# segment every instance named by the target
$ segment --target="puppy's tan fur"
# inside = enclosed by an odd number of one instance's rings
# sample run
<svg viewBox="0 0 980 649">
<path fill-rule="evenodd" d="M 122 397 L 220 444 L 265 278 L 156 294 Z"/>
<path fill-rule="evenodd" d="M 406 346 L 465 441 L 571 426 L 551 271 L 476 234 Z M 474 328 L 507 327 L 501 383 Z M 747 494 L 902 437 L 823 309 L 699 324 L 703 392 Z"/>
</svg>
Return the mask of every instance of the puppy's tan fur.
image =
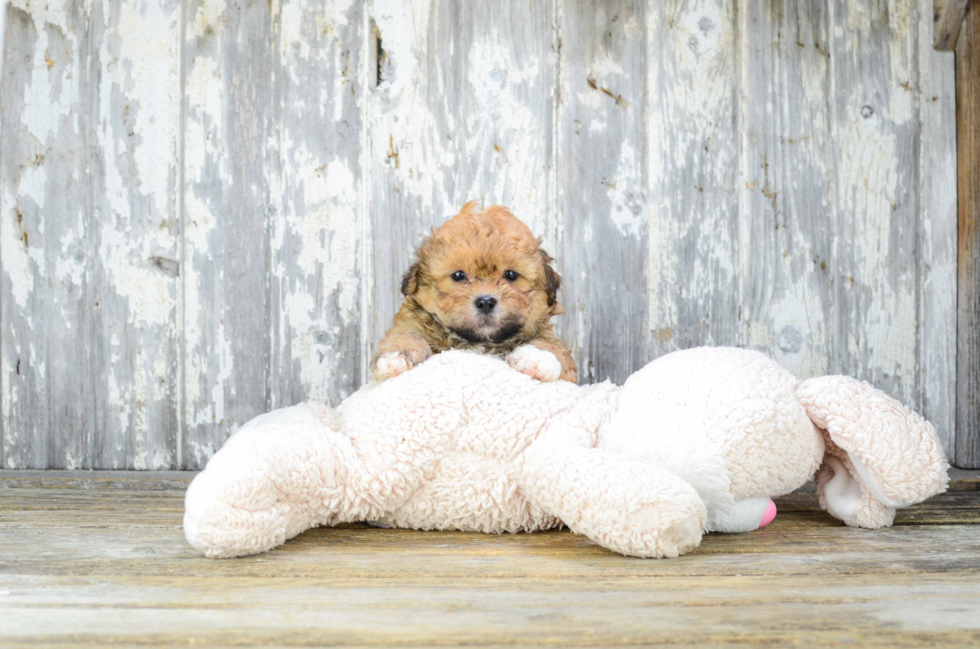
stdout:
<svg viewBox="0 0 980 649">
<path fill-rule="evenodd" d="M 562 280 L 550 265 L 551 258 L 526 226 L 503 206 L 493 206 L 480 213 L 474 201 L 464 205 L 459 214 L 444 224 L 422 243 L 417 253 L 417 260 L 404 276 L 401 289 L 405 299 L 371 364 L 375 377 L 380 380 L 420 363 L 433 354 L 450 349 L 470 349 L 505 357 L 517 347 L 528 344 L 554 355 L 561 364 L 560 379 L 576 382 L 577 367 L 569 351 L 554 333 L 551 317 L 565 312 L 555 297 Z M 473 304 L 482 295 L 498 300 L 493 312 L 485 317 Z M 399 369 L 389 370 L 388 358 L 397 360 Z M 452 275 L 458 271 L 465 273 L 465 281 L 454 280 Z M 517 279 L 506 279 L 506 271 L 517 272 Z M 385 359 L 379 370 L 380 358 Z"/>
</svg>

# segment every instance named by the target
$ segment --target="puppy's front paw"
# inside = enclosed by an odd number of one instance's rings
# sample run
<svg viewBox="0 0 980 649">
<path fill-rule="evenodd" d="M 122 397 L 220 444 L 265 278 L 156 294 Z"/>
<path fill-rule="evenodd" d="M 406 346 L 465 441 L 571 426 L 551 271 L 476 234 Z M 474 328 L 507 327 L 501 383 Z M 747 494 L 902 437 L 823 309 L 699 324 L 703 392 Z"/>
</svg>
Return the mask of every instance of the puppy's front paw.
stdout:
<svg viewBox="0 0 980 649">
<path fill-rule="evenodd" d="M 422 359 L 416 358 L 413 353 L 405 351 L 394 351 L 385 353 L 378 356 L 375 360 L 373 370 L 373 378 L 377 381 L 382 381 L 399 375 L 420 363 Z"/>
<path fill-rule="evenodd" d="M 517 347 L 508 355 L 507 360 L 511 367 L 535 379 L 545 382 L 555 381 L 560 377 L 562 369 L 560 362 L 554 354 L 528 344 Z"/>
</svg>

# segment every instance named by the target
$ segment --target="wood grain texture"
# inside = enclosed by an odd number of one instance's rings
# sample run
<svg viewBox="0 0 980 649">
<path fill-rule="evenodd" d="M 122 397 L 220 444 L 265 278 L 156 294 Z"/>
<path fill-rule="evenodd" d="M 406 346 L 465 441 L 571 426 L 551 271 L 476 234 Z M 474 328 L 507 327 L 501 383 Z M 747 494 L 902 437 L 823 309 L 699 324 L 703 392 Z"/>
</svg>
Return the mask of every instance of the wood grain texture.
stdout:
<svg viewBox="0 0 980 649">
<path fill-rule="evenodd" d="M 919 116 L 918 239 L 917 256 L 919 265 L 918 370 L 920 377 L 920 406 L 922 414 L 935 425 L 948 458 L 954 458 L 956 431 L 956 384 L 957 330 L 950 325 L 956 320 L 957 283 L 955 258 L 957 254 L 956 122 L 948 117 L 955 112 L 956 97 L 954 55 L 931 48 L 931 23 L 924 18 L 929 16 L 930 0 L 920 0 L 918 81 L 917 102 Z"/>
<path fill-rule="evenodd" d="M 186 544 L 180 527 L 183 489 L 121 489 L 113 478 L 86 489 L 75 479 L 71 486 L 39 488 L 29 481 L 0 490 L 0 616 L 0 642 L 8 646 L 141 645 L 193 644 L 203 646 L 252 645 L 271 642 L 279 645 L 452 646 L 698 644 L 708 646 L 775 644 L 888 646 L 971 645 L 980 641 L 974 612 L 980 601 L 980 540 L 980 492 L 955 490 L 902 512 L 893 528 L 875 531 L 846 528 L 816 509 L 813 494 L 795 494 L 779 500 L 780 514 L 770 526 L 752 534 L 708 535 L 695 552 L 675 560 L 641 560 L 616 555 L 566 531 L 508 535 L 383 530 L 361 525 L 311 530 L 269 554 L 230 560 L 205 560 Z M 165 474 L 142 484 L 165 484 Z"/>
<path fill-rule="evenodd" d="M 935 15 L 933 45 L 936 50 L 947 51 L 954 51 L 968 4 L 968 0 L 933 0 L 931 4 Z"/>
<path fill-rule="evenodd" d="M 588 3 L 568 0 L 451 3 L 443 0 L 354 2 L 178 0 L 102 4 L 16 0 L 7 9 L 0 99 L 0 462 L 7 467 L 199 468 L 238 425 L 261 411 L 311 398 L 336 403 L 366 380 L 368 362 L 398 303 L 400 278 L 423 236 L 470 199 L 509 205 L 541 236 L 565 279 L 558 329 L 577 356 L 583 381 L 622 380 L 651 357 L 698 344 L 734 344 L 764 350 L 801 377 L 843 371 L 871 381 L 926 414 L 960 463 L 978 462 L 975 294 L 976 229 L 961 211 L 960 252 L 955 247 L 954 71 L 951 55 L 934 51 L 930 1 L 810 3 L 730 0 Z M 970 88 L 972 55 L 961 55 L 961 86 Z"/>
<path fill-rule="evenodd" d="M 828 154 L 833 145 L 828 100 L 831 91 L 828 10 L 823 3 L 777 2 L 766 4 L 751 1 L 739 3 L 740 88 L 739 107 L 740 183 L 738 187 L 740 222 L 739 298 L 742 344 L 769 354 L 800 378 L 828 374 L 834 341 L 833 264 L 835 236 L 833 213 L 834 165 Z"/>
<path fill-rule="evenodd" d="M 646 145 L 648 158 L 649 260 L 649 348 L 651 357 L 697 345 L 739 345 L 738 265 L 739 253 L 737 90 L 738 60 L 736 6 L 731 0 L 707 0 L 700 2 L 650 2 L 647 6 L 646 79 Z"/>
<path fill-rule="evenodd" d="M 179 47 L 178 2 L 162 1 L 134 5 L 117 1 L 89 7 L 74 3 L 11 3 L 3 87 L 2 217 L 0 258 L 3 265 L 2 405 L 5 467 L 93 467 L 142 469 L 173 467 L 176 457 L 178 219 L 176 205 L 179 76 L 176 54 Z"/>
<path fill-rule="evenodd" d="M 956 454 L 956 465 L 965 468 L 980 468 L 980 10 L 974 2 L 968 10 L 956 51 L 956 128 L 958 164 L 958 302 Z"/>
<path fill-rule="evenodd" d="M 362 107 L 366 101 L 367 63 L 363 59 L 366 24 L 363 3 L 282 1 L 274 26 L 278 44 L 274 57 L 274 98 L 270 156 L 273 210 L 270 225 L 272 269 L 270 304 L 271 331 L 270 407 L 294 404 L 309 399 L 335 405 L 361 385 L 361 301 L 365 283 L 359 268 L 369 242 L 363 237 L 365 215 L 360 204 L 360 192 L 365 190 L 361 167 L 364 144 Z"/>
<path fill-rule="evenodd" d="M 871 382 L 902 401 L 917 407 L 917 244 L 918 220 L 917 201 L 918 157 L 915 74 L 918 55 L 917 22 L 920 8 L 907 2 L 856 3 L 843 1 L 831 3 L 831 45 L 830 49 L 835 176 L 834 224 L 837 256 L 833 265 L 836 316 L 832 370 Z"/>
<path fill-rule="evenodd" d="M 268 141 L 274 133 L 273 52 L 273 18 L 265 5 L 229 5 L 219 0 L 202 0 L 189 3 L 184 14 L 183 240 L 182 289 L 183 358 L 182 445 L 181 467 L 201 468 L 237 426 L 268 409 L 271 335 L 269 218 L 272 206 Z"/>
<path fill-rule="evenodd" d="M 88 69 L 90 45 L 80 42 L 83 15 L 33 16 L 20 6 L 8 7 L 4 59 L 22 62 L 19 66 L 5 65 L 0 96 L 3 102 L 4 128 L 0 159 L 0 211 L 0 260 L 3 264 L 2 291 L 2 356 L 0 370 L 5 467 L 79 467 L 88 450 L 87 432 L 94 423 L 94 411 L 76 380 L 61 373 L 48 375 L 48 362 L 66 359 L 84 372 L 89 367 L 92 291 L 85 261 L 92 253 L 86 236 L 87 209 L 70 210 L 69 197 L 61 188 L 74 190 L 84 207 L 90 189 L 83 183 L 70 182 L 85 165 L 86 138 L 59 120 L 82 102 L 93 92 L 91 81 L 80 74 Z M 76 240 L 65 261 L 77 261 L 78 270 L 65 281 L 53 277 L 61 249 L 60 238 L 70 232 Z M 39 110 L 34 98 L 47 95 L 54 111 Z M 48 67 L 44 54 L 54 49 L 62 64 Z M 69 428 L 80 432 L 70 438 L 51 434 L 51 430 Z M 51 147 L 63 154 L 62 163 L 55 168 Z M 59 208 L 63 218 L 49 218 L 46 208 Z M 36 82 L 43 92 L 23 92 L 21 88 L 33 89 Z M 41 323 L 31 316 L 50 313 Z M 77 71 L 68 64 L 69 60 L 77 61 Z M 25 121 L 25 113 L 37 118 Z"/>
<path fill-rule="evenodd" d="M 619 384 L 647 362 L 647 282 L 648 216 L 645 185 L 644 118 L 646 111 L 645 66 L 645 2 L 607 2 L 598 7 L 590 2 L 558 3 L 561 102 L 558 111 L 558 190 L 563 245 L 556 256 L 564 278 L 561 300 L 567 310 L 560 333 L 577 360 L 580 384 L 610 379 Z"/>
</svg>

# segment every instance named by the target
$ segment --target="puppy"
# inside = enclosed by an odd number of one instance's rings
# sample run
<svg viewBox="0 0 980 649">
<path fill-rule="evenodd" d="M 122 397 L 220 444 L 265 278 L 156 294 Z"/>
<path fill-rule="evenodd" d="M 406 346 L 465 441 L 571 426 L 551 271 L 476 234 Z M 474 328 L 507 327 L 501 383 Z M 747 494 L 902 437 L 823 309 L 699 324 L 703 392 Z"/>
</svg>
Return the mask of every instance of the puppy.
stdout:
<svg viewBox="0 0 980 649">
<path fill-rule="evenodd" d="M 450 349 L 470 349 L 505 357 L 512 367 L 541 381 L 563 380 L 577 382 L 577 366 L 568 350 L 555 334 L 550 318 L 565 312 L 555 297 L 562 280 L 550 265 L 551 258 L 526 226 L 505 207 L 495 205 L 480 213 L 472 200 L 423 242 L 417 252 L 417 258 L 403 278 L 401 289 L 405 299 L 394 319 L 394 323 L 381 342 L 372 363 L 373 377 L 380 381 L 397 375 L 424 361 L 433 354 Z"/>
</svg>

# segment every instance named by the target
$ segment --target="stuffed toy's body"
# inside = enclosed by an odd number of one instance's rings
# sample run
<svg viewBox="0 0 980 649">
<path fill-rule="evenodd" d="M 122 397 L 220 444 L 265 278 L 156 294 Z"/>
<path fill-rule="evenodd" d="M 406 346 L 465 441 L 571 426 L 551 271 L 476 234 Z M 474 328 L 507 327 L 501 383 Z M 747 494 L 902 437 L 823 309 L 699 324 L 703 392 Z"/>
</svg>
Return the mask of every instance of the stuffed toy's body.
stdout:
<svg viewBox="0 0 980 649">
<path fill-rule="evenodd" d="M 185 534 L 192 545 L 210 557 L 233 557 L 265 551 L 311 527 L 367 520 L 383 526 L 489 532 L 528 532 L 564 525 L 611 550 L 640 557 L 673 557 L 697 547 L 704 532 L 743 532 L 760 528 L 776 514 L 771 498 L 793 491 L 815 475 L 821 506 L 849 525 L 874 528 L 890 525 L 896 510 L 945 490 L 947 467 L 938 438 L 928 422 L 868 384 L 843 376 L 822 377 L 801 382 L 761 353 L 733 348 L 698 348 L 665 355 L 632 375 L 621 388 L 608 383 L 580 387 L 564 381 L 540 382 L 491 357 L 463 351 L 443 352 L 396 378 L 362 388 L 333 409 L 311 403 L 282 409 L 255 418 L 235 433 L 194 480 L 186 494 Z"/>
</svg>

